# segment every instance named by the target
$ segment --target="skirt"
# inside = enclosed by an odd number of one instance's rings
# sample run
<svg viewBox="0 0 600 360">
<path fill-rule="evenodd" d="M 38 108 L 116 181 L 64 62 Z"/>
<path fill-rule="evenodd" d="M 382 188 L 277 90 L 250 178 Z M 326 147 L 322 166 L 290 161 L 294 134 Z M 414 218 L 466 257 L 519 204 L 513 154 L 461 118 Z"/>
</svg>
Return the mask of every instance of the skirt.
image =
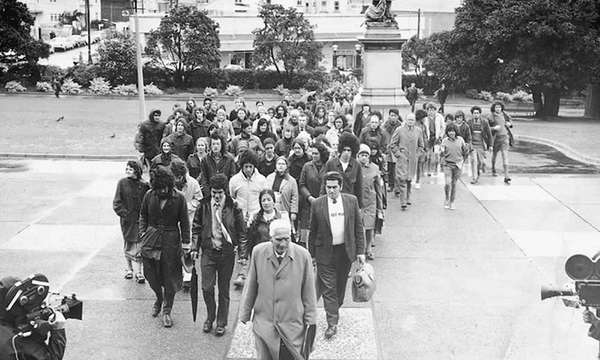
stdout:
<svg viewBox="0 0 600 360">
<path fill-rule="evenodd" d="M 141 262 L 140 249 L 141 251 L 141 243 L 139 242 L 131 242 L 125 241 L 124 244 L 124 254 L 126 259 L 137 262 Z"/>
</svg>

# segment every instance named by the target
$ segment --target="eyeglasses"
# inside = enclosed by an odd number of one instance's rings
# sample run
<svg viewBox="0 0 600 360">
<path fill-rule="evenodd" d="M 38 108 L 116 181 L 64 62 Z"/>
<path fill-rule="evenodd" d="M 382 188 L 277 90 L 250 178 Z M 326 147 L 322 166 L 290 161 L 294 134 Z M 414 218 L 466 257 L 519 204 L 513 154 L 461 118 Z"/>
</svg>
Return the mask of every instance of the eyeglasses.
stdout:
<svg viewBox="0 0 600 360">
<path fill-rule="evenodd" d="M 288 236 L 284 237 L 277 237 L 273 239 L 276 241 L 286 241 L 290 239 L 290 237 Z"/>
</svg>

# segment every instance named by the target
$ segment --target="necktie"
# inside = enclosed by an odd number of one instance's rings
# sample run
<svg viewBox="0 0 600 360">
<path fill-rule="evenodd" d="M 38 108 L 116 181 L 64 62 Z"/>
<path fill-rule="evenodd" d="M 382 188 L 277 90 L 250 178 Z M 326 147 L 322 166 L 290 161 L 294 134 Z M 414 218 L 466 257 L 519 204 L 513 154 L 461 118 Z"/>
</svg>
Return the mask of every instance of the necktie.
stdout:
<svg viewBox="0 0 600 360">
<path fill-rule="evenodd" d="M 337 199 L 332 199 L 333 204 L 336 204 L 337 203 Z"/>
<path fill-rule="evenodd" d="M 221 219 L 222 215 L 220 211 L 221 205 L 220 207 L 220 203 L 215 203 L 214 207 L 216 212 L 215 215 L 219 227 L 220 227 L 224 237 L 225 237 L 226 241 L 232 244 L 231 238 L 230 237 Z"/>
<path fill-rule="evenodd" d="M 282 257 L 277 256 L 278 263 L 281 264 L 281 263 L 283 259 Z"/>
</svg>

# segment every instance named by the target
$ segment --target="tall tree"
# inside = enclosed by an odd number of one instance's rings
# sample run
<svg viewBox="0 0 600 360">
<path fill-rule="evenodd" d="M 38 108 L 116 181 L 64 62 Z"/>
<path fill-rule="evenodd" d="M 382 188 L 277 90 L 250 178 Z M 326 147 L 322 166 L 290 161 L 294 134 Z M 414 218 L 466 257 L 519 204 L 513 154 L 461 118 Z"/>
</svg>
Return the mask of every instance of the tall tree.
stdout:
<svg viewBox="0 0 600 360">
<path fill-rule="evenodd" d="M 98 61 L 99 74 L 106 79 L 113 85 L 128 84 L 135 83 L 137 66 L 136 59 L 136 53 L 135 42 L 131 34 L 112 31 L 107 34 L 105 39 L 98 47 L 99 63 Z"/>
<path fill-rule="evenodd" d="M 173 73 L 174 84 L 180 87 L 187 83 L 194 71 L 204 68 L 214 68 L 219 66 L 220 54 L 219 25 L 206 15 L 206 11 L 200 11 L 196 7 L 186 6 L 175 6 L 162 18 L 158 29 L 151 31 L 146 50 L 152 54 L 153 61 Z"/>
<path fill-rule="evenodd" d="M 295 72 L 303 70 L 310 71 L 317 70 L 319 63 L 322 58 L 322 45 L 314 40 L 314 26 L 300 13 L 293 8 L 285 8 L 281 5 L 265 4 L 261 8 L 259 14 L 263 21 L 264 26 L 253 30 L 254 38 L 253 47 L 254 45 L 253 61 L 257 66 L 265 68 L 274 65 L 282 83 L 291 84 Z"/>
<path fill-rule="evenodd" d="M 596 61 L 600 49 L 599 26 L 599 3 L 593 0 L 464 0 L 461 7 L 457 8 L 454 30 L 443 33 L 432 39 L 434 51 L 428 58 L 427 68 L 436 72 L 444 72 L 457 81 L 477 87 L 491 90 L 526 85 L 532 92 L 538 116 L 558 115 L 560 96 L 565 90 L 581 88 L 588 79 L 590 71 Z"/>
<path fill-rule="evenodd" d="M 30 34 L 31 27 L 34 23 L 34 18 L 29 12 L 27 6 L 23 3 L 16 0 L 0 0 L 0 40 L 0 62 L 4 62 L 10 58 L 17 59 L 21 58 L 34 65 L 41 58 L 48 58 L 50 46 L 42 41 L 33 39 Z"/>
</svg>

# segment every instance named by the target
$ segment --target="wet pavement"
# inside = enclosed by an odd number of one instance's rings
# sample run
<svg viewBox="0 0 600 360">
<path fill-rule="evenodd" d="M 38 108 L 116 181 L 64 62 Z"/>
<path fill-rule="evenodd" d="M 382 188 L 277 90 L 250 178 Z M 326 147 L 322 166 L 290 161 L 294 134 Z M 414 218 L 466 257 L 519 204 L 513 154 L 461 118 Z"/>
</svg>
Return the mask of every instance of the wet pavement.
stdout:
<svg viewBox="0 0 600 360">
<path fill-rule="evenodd" d="M 509 161 L 511 173 L 532 174 L 575 174 L 579 175 L 590 174 L 600 174 L 600 167 L 588 164 L 572 159 L 561 152 L 550 146 L 542 144 L 520 140 L 516 142 L 515 146 L 509 150 Z M 501 164 L 501 158 L 499 154 L 497 162 Z"/>
<path fill-rule="evenodd" d="M 443 176 L 423 178 L 420 190 L 413 190 L 412 204 L 407 211 L 400 211 L 399 201 L 390 193 L 383 236 L 376 238 L 374 267 L 378 289 L 370 303 L 353 303 L 349 294 L 342 310 L 339 334 L 330 341 L 323 340 L 325 315 L 321 306 L 318 313 L 319 328 L 314 359 L 546 359 L 591 359 L 598 349 L 598 342 L 589 338 L 579 312 L 564 307 L 558 298 L 540 302 L 540 286 L 550 284 L 561 286 L 570 282 L 563 270 L 567 256 L 577 253 L 592 255 L 600 248 L 600 179 L 597 170 L 567 159 L 543 146 L 520 142 L 509 154 L 514 171 L 512 186 L 503 185 L 502 178 L 484 174 L 477 185 L 469 185 L 466 168 L 458 188 L 456 212 L 443 209 Z M 117 180 L 123 176 L 125 162 L 44 160 L 0 160 L 0 273 L 24 277 L 36 271 L 47 275 L 54 291 L 75 292 L 84 302 L 84 321 L 69 320 L 66 360 L 93 359 L 252 359 L 254 354 L 251 328 L 236 322 L 241 291 L 232 290 L 228 331 L 222 339 L 201 331 L 205 308 L 200 298 L 198 322 L 192 323 L 188 293 L 178 293 L 173 311 L 174 328 L 164 329 L 159 318 L 149 316 L 154 296 L 148 286 L 123 279 L 124 264 L 118 219 L 111 209 Z"/>
</svg>

